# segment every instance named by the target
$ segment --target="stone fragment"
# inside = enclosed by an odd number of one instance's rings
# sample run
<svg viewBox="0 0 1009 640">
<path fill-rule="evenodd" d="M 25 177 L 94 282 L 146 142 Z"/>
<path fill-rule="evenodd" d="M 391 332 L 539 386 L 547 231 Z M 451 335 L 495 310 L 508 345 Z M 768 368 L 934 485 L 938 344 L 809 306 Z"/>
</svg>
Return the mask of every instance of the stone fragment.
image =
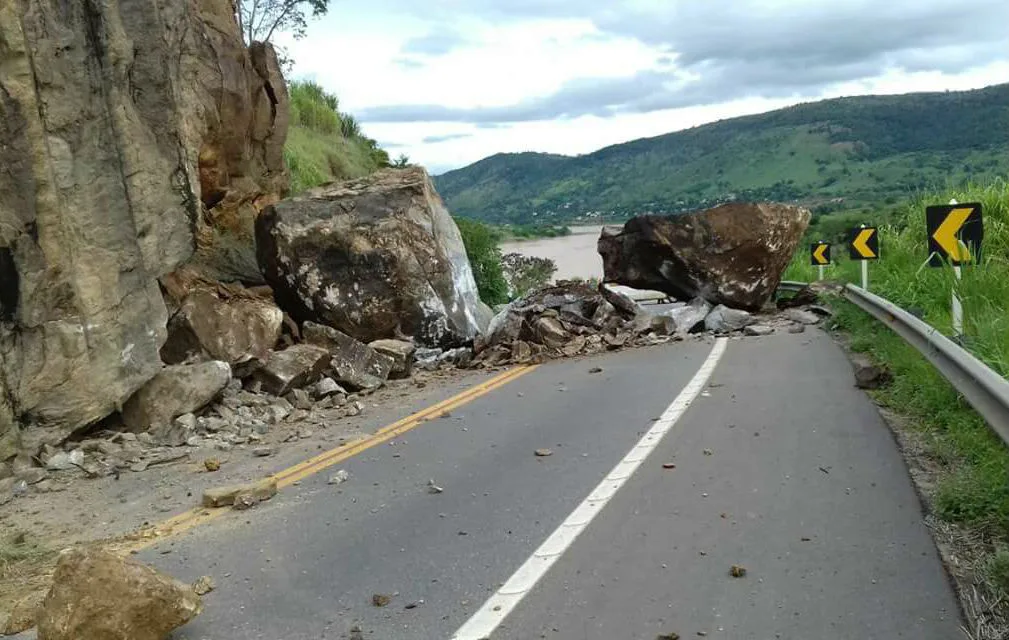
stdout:
<svg viewBox="0 0 1009 640">
<path fill-rule="evenodd" d="M 164 640 L 169 633 L 197 616 L 202 610 L 201 600 L 190 587 L 132 559 L 99 549 L 82 547 L 68 549 L 60 554 L 53 577 L 53 584 L 43 603 L 38 620 L 38 640 Z"/>
<path fill-rule="evenodd" d="M 790 308 L 785 311 L 786 318 L 793 322 L 806 325 L 815 325 L 820 321 L 820 317 L 814 313 L 800 309 L 794 308 Z"/>
<path fill-rule="evenodd" d="M 375 389 L 381 386 L 389 376 L 395 358 L 381 353 L 364 343 L 334 328 L 306 321 L 303 328 L 304 339 L 309 343 L 326 349 L 332 358 L 330 364 L 335 381 L 355 389 Z"/>
<path fill-rule="evenodd" d="M 313 344 L 299 344 L 280 351 L 272 352 L 263 366 L 253 374 L 253 379 L 260 383 L 261 390 L 276 396 L 282 396 L 292 389 L 303 387 L 318 380 L 329 366 L 329 351 Z"/>
<path fill-rule="evenodd" d="M 744 327 L 744 335 L 751 336 L 764 336 L 771 335 L 774 331 L 774 329 L 767 325 L 755 324 Z"/>
<path fill-rule="evenodd" d="M 876 364 L 866 355 L 859 353 L 851 353 L 850 357 L 853 367 L 856 387 L 863 389 L 876 389 L 888 385 L 892 380 L 892 375 L 886 368 Z"/>
<path fill-rule="evenodd" d="M 152 427 L 169 425 L 173 419 L 184 414 L 193 412 L 207 405 L 224 389 L 231 377 L 230 365 L 219 360 L 189 365 L 174 365 L 165 368 L 124 403 L 122 411 L 123 423 L 133 431 L 140 432 Z"/>
<path fill-rule="evenodd" d="M 253 483 L 226 486 L 208 489 L 202 495 L 202 506 L 209 508 L 228 506 L 234 504 L 236 497 L 241 495 L 254 497 L 257 501 L 265 501 L 277 494 L 277 482 L 276 478 L 268 477 Z"/>
<path fill-rule="evenodd" d="M 395 379 L 407 378 L 411 375 L 413 364 L 413 357 L 416 347 L 413 342 L 403 340 L 387 339 L 382 339 L 371 342 L 367 345 L 379 353 L 392 358 L 392 365 L 389 372 L 389 377 Z"/>
<path fill-rule="evenodd" d="M 743 310 L 730 308 L 723 305 L 718 305 L 711 310 L 705 319 L 705 326 L 706 330 L 718 333 L 729 333 L 740 330 L 747 326 L 756 322 L 756 319 L 749 313 Z"/>
</svg>

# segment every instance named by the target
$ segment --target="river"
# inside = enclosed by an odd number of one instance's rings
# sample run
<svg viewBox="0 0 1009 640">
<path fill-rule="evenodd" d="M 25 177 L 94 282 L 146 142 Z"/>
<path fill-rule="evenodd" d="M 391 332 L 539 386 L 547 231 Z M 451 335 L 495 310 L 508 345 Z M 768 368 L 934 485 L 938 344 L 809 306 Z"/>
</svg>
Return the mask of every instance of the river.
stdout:
<svg viewBox="0 0 1009 640">
<path fill-rule="evenodd" d="M 593 278 L 602 279 L 603 271 L 602 262 L 596 248 L 601 226 L 571 226 L 571 235 L 560 237 L 504 242 L 501 246 L 502 254 L 514 252 L 529 256 L 547 258 L 553 260 L 557 266 L 556 280 L 576 278 Z"/>
</svg>

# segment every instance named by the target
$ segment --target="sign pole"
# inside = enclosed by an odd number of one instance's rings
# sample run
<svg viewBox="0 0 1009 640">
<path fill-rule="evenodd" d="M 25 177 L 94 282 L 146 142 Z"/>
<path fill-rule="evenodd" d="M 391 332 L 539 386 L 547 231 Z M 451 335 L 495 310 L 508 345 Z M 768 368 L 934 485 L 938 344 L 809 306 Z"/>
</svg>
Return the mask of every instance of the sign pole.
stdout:
<svg viewBox="0 0 1009 640">
<path fill-rule="evenodd" d="M 861 260 L 861 282 L 863 290 L 868 290 L 868 260 Z M 863 229 L 867 228 L 864 223 L 859 226 Z"/>
<path fill-rule="evenodd" d="M 962 277 L 961 267 L 958 263 L 953 266 L 956 282 L 952 287 L 951 292 L 951 317 L 954 336 L 959 338 L 963 336 L 963 314 L 962 305 L 957 293 L 957 289 Z M 957 199 L 951 199 L 949 204 L 954 205 L 958 204 Z"/>
<path fill-rule="evenodd" d="M 822 281 L 824 277 L 824 265 L 820 264 L 822 265 L 818 265 L 818 280 Z"/>
</svg>

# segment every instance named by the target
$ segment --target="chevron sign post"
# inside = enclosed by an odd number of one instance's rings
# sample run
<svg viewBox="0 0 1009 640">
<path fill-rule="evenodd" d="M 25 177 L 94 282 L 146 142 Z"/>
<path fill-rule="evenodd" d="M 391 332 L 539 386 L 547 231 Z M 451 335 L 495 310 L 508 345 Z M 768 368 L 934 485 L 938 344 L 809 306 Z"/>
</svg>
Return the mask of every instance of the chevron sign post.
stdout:
<svg viewBox="0 0 1009 640">
<path fill-rule="evenodd" d="M 861 261 L 862 288 L 868 290 L 868 260 L 879 260 L 879 248 L 878 229 L 874 227 L 869 227 L 863 224 L 859 227 L 848 230 L 849 259 Z"/>
</svg>

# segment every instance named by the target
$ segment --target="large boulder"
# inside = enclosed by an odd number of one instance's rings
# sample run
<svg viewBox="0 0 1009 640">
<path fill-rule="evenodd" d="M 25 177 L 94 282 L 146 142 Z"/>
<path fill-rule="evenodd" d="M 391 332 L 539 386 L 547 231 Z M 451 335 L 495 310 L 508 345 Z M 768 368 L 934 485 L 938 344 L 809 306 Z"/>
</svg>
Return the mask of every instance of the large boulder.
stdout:
<svg viewBox="0 0 1009 640">
<path fill-rule="evenodd" d="M 138 562 L 107 551 L 89 548 L 72 548 L 61 553 L 53 577 L 53 585 L 45 599 L 37 621 L 39 640 L 164 640 L 170 632 L 196 617 L 202 610 L 202 601 L 191 587 Z"/>
<path fill-rule="evenodd" d="M 809 222 L 810 212 L 798 206 L 773 203 L 729 203 L 705 211 L 669 216 L 641 216 L 630 219 L 619 233 L 611 227 L 603 229 L 598 242 L 598 251 L 603 259 L 605 280 L 637 288 L 663 291 L 683 300 L 700 296 L 712 303 L 748 310 L 759 310 L 774 292 Z"/>
<path fill-rule="evenodd" d="M 381 386 L 389 376 L 395 361 L 393 357 L 379 352 L 371 347 L 334 328 L 310 322 L 306 322 L 303 328 L 303 337 L 306 342 L 326 349 L 330 355 L 330 365 L 336 381 L 356 389 L 375 389 Z"/>
<path fill-rule="evenodd" d="M 283 154 L 287 125 L 287 93 L 271 46 L 245 47 L 230 0 L 119 2 L 55 2 L 51 0 L 21 0 L 0 5 L 0 441 L 19 439 L 23 448 L 35 451 L 42 442 L 59 442 L 72 432 L 104 418 L 160 370 L 167 315 L 156 281 L 194 256 L 216 274 L 260 278 L 252 244 L 252 217 L 286 188 Z"/>
<path fill-rule="evenodd" d="M 424 345 L 446 347 L 467 342 L 484 329 L 492 314 L 479 300 L 473 274 L 459 232 L 423 168 L 387 169 L 362 179 L 323 186 L 267 208 L 255 224 L 259 262 L 281 306 L 299 321 L 313 321 L 335 328 L 365 343 L 406 333 Z"/>
<path fill-rule="evenodd" d="M 283 321 L 283 312 L 271 301 L 236 288 L 213 288 L 204 285 L 194 288 L 183 299 L 180 306 L 168 322 L 168 337 L 160 352 L 164 363 L 175 364 L 196 359 L 211 359 L 224 361 L 233 366 L 253 359 L 264 360 L 280 338 Z"/>
<path fill-rule="evenodd" d="M 210 361 L 188 365 L 173 365 L 165 368 L 127 400 L 122 409 L 122 416 L 125 426 L 134 431 L 143 431 L 153 427 L 157 430 L 165 428 L 177 417 L 194 412 L 210 403 L 227 385 L 231 377 L 231 369 L 227 362 Z"/>
</svg>

